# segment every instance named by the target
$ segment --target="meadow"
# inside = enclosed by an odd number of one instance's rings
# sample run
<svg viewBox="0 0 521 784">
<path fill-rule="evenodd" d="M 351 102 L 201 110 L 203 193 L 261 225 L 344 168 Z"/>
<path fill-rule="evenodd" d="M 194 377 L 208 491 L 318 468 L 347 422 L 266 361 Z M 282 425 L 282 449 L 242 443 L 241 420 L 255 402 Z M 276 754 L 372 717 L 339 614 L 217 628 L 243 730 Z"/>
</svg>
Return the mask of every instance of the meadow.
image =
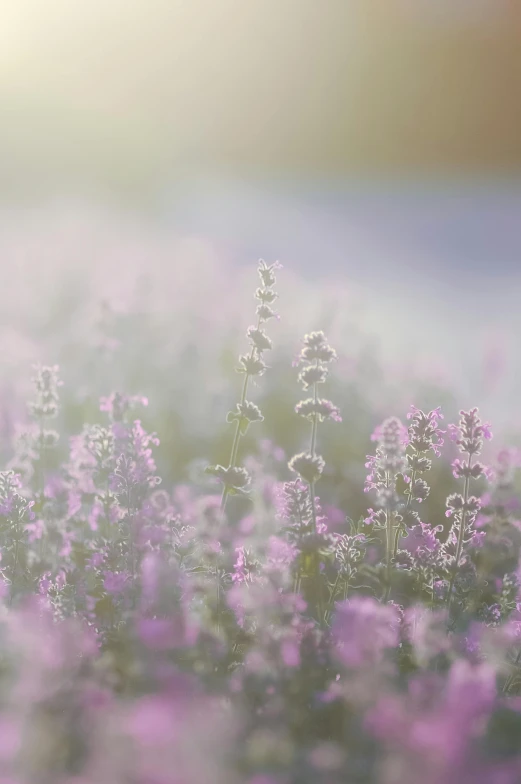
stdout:
<svg viewBox="0 0 521 784">
<path fill-rule="evenodd" d="M 521 654 L 519 433 L 514 411 L 503 412 L 498 429 L 476 405 L 504 369 L 485 356 L 473 390 L 428 360 L 382 353 L 354 289 L 304 280 L 289 266 L 269 259 L 241 266 L 225 262 L 192 239 L 173 247 L 155 237 L 123 246 L 108 239 L 78 243 L 81 228 L 73 220 L 58 236 L 34 231 L 3 240 L 5 258 L 13 260 L 2 294 L 0 409 L 0 784 L 419 784 L 517 784 L 521 779 Z M 413 303 L 396 315 L 410 333 L 421 326 Z M 384 294 L 375 336 L 384 336 L 389 317 Z"/>
</svg>

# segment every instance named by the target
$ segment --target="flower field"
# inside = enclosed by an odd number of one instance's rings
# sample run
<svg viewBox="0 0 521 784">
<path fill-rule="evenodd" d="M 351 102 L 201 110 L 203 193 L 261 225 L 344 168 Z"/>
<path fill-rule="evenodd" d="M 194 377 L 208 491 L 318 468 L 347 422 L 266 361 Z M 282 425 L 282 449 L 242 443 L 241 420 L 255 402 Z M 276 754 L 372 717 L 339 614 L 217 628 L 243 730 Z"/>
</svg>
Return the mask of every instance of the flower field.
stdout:
<svg viewBox="0 0 521 784">
<path fill-rule="evenodd" d="M 165 244 L 123 248 L 75 247 L 75 230 L 20 253 L 30 259 L 41 252 L 42 266 L 14 270 L 2 296 L 0 402 L 0 784 L 518 784 L 521 780 L 521 507 L 517 421 L 498 427 L 470 401 L 472 390 L 410 362 L 381 357 L 354 300 L 333 285 L 303 282 L 289 265 L 267 260 L 241 268 L 221 262 L 193 243 L 176 249 L 175 264 Z M 488 363 L 487 380 L 503 371 Z M 477 404 L 485 397 L 478 378 Z"/>
</svg>

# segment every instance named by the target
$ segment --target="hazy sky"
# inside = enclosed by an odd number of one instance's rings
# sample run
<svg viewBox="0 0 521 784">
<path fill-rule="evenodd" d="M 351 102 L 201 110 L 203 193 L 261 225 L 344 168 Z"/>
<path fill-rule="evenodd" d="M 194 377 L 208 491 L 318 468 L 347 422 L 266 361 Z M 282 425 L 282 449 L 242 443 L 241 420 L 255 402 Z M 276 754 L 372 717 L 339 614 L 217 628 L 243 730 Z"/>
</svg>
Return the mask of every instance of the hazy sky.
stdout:
<svg viewBox="0 0 521 784">
<path fill-rule="evenodd" d="M 381 175 L 401 176 L 429 172 L 437 175 L 498 171 L 511 175 L 521 164 L 521 4 L 505 0 L 283 0 L 48 0 L 3 0 L 0 29 L 0 171 L 4 198 L 28 189 L 99 186 L 141 195 L 188 171 L 214 169 L 237 172 Z"/>
</svg>

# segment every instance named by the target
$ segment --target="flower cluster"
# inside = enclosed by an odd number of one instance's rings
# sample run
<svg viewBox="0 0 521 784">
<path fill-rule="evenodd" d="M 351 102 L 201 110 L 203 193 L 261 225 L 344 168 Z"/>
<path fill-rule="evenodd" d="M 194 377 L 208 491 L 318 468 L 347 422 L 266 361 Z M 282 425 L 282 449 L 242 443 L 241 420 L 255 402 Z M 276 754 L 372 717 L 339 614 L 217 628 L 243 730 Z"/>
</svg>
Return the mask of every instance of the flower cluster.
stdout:
<svg viewBox="0 0 521 784">
<path fill-rule="evenodd" d="M 377 442 L 377 447 L 375 455 L 368 455 L 366 466 L 369 470 L 365 483 L 364 492 L 375 491 L 380 507 L 396 507 L 399 501 L 396 486 L 397 477 L 406 471 L 406 463 L 405 450 L 407 443 L 407 432 L 401 421 L 394 416 L 385 420 L 374 432 L 370 439 Z"/>
<path fill-rule="evenodd" d="M 314 503 L 315 519 L 313 515 L 313 505 L 309 491 L 309 485 L 298 478 L 292 481 L 284 483 L 280 496 L 279 519 L 284 527 L 284 531 L 289 542 L 296 547 L 296 552 L 300 554 L 312 555 L 329 547 L 331 543 L 331 538 L 327 533 L 327 528 L 321 512 L 319 499 L 315 496 Z"/>
<path fill-rule="evenodd" d="M 431 450 L 437 457 L 444 442 L 444 432 L 438 425 L 442 416 L 439 408 L 427 413 L 412 405 L 407 417 L 410 423 L 406 429 L 397 417 L 390 418 L 377 428 L 372 437 L 378 444 L 375 456 L 368 456 L 366 467 L 371 470 L 366 478 L 365 492 L 375 491 L 379 507 L 377 510 L 370 508 L 364 522 L 376 530 L 383 529 L 386 533 L 386 570 L 388 582 L 386 592 L 387 598 L 391 592 L 392 563 L 399 571 L 414 575 L 419 591 L 428 583 L 433 584 L 435 568 L 441 556 L 441 543 L 436 536 L 443 530 L 441 526 L 433 527 L 421 521 L 414 503 L 420 504 L 429 496 L 430 488 L 423 476 L 432 468 L 432 460 L 427 456 Z"/>
<path fill-rule="evenodd" d="M 415 479 L 417 475 L 422 475 L 431 469 L 432 462 L 427 455 L 432 450 L 436 456 L 440 457 L 442 447 L 444 443 L 444 432 L 439 426 L 439 421 L 443 416 L 439 408 L 426 413 L 414 406 L 411 406 L 411 410 L 406 417 L 410 422 L 408 429 L 408 452 L 407 459 L 409 471 L 411 475 L 409 499 L 423 500 L 423 497 L 416 497 L 415 490 Z"/>
<path fill-rule="evenodd" d="M 52 366 L 37 366 L 35 375 L 33 379 L 36 393 L 35 398 L 29 405 L 29 410 L 33 418 L 37 421 L 56 418 L 59 408 L 59 400 L 58 389 L 62 384 L 59 378 L 59 369 L 57 365 Z"/>
<path fill-rule="evenodd" d="M 473 408 L 447 429 L 460 451 L 452 466 L 443 453 L 442 413 L 411 408 L 406 426 L 394 416 L 374 430 L 375 454 L 366 459 L 365 491 L 375 495 L 374 508 L 366 513 L 363 493 L 365 426 L 356 383 L 346 389 L 345 424 L 335 430 L 328 421 L 341 421 L 337 406 L 318 394 L 336 355 L 321 331 L 306 336 L 297 364 L 305 395 L 292 418 L 286 383 L 274 384 L 263 412 L 246 395 L 252 377 L 261 373 L 271 342 L 263 327 L 274 315 L 276 266 L 259 263 L 258 324 L 249 329 L 250 353 L 241 358 L 246 392 L 227 417 L 236 434 L 229 463 L 207 468 L 205 455 L 219 450 L 219 439 L 203 438 L 186 405 L 161 409 L 157 401 L 163 390 L 140 365 L 140 377 L 152 400 L 144 418 L 145 397 L 118 392 L 98 398 L 124 379 L 125 319 L 121 318 L 120 350 L 98 390 L 94 373 L 76 387 L 74 361 L 67 369 L 68 384 L 59 401 L 56 368 L 39 369 L 26 444 L 3 444 L 6 463 L 0 474 L 0 782 L 10 784 L 111 784 L 117 782 L 248 784 L 518 784 L 521 779 L 521 546 L 519 454 L 511 448 L 498 452 L 492 473 L 477 460 L 491 431 Z M 263 418 L 276 435 L 261 442 L 242 466 L 238 452 L 240 438 L 253 436 Z M 300 440 L 302 418 L 312 431 L 309 448 L 289 460 L 295 477 L 288 482 L 286 456 Z M 215 477 L 227 496 L 254 490 L 223 514 L 223 496 L 212 491 Z M 52 419 L 56 426 L 55 449 L 37 439 Z M 317 437 L 328 456 L 328 479 Z M 320 499 L 314 491 L 322 476 Z"/>
</svg>

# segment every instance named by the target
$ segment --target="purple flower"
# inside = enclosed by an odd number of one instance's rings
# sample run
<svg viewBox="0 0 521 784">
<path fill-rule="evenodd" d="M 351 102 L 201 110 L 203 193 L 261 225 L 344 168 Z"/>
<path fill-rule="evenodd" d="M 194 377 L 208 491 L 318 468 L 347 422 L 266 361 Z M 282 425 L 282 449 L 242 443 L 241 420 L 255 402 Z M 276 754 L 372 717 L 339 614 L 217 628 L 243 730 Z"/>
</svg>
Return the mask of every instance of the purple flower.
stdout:
<svg viewBox="0 0 521 784">
<path fill-rule="evenodd" d="M 183 644 L 183 631 L 179 624 L 173 618 L 141 618 L 138 623 L 138 636 L 145 646 L 153 650 L 160 651 L 170 650 L 175 647 Z"/>
<path fill-rule="evenodd" d="M 335 654 L 338 660 L 347 667 L 351 668 L 375 666 L 381 660 L 387 650 L 391 649 L 397 645 L 399 640 L 398 623 L 398 615 L 396 609 L 391 605 L 381 604 L 374 599 L 367 597 L 355 597 L 337 604 L 333 624 L 333 635 L 336 643 Z"/>
<path fill-rule="evenodd" d="M 470 455 L 479 455 L 483 445 L 483 441 L 492 439 L 492 435 L 489 423 L 482 423 L 476 407 L 467 412 L 460 410 L 460 421 L 458 425 L 450 424 L 448 426 L 451 439 L 458 445 L 460 452 L 466 453 Z"/>
<path fill-rule="evenodd" d="M 301 453 L 296 455 L 289 461 L 288 465 L 290 469 L 301 476 L 303 480 L 311 484 L 317 481 L 322 474 L 325 464 L 323 458 L 318 455 L 314 456 L 308 453 Z"/>
<path fill-rule="evenodd" d="M 316 399 L 310 398 L 298 403 L 295 408 L 296 413 L 303 417 L 313 421 L 316 416 L 320 423 L 327 419 L 331 419 L 337 422 L 342 422 L 338 407 L 334 405 L 331 401 L 324 399 Z"/>
<path fill-rule="evenodd" d="M 245 400 L 244 403 L 237 403 L 236 411 L 227 413 L 227 423 L 237 422 L 240 428 L 240 432 L 244 435 L 247 431 L 250 424 L 256 422 L 262 422 L 264 419 L 258 406 L 253 403 Z"/>
<path fill-rule="evenodd" d="M 210 466 L 205 469 L 206 473 L 210 474 L 220 480 L 227 489 L 236 492 L 245 492 L 247 487 L 250 483 L 251 479 L 246 469 L 239 467 L 233 467 L 225 468 L 219 465 L 214 466 Z"/>
<path fill-rule="evenodd" d="M 127 572 L 116 573 L 109 570 L 104 572 L 104 577 L 103 584 L 105 589 L 109 594 L 116 595 L 123 593 L 128 585 L 130 578 L 130 574 Z"/>
<path fill-rule="evenodd" d="M 272 350 L 273 344 L 271 340 L 264 331 L 258 328 L 251 326 L 247 332 L 248 339 L 250 340 L 251 344 L 259 354 L 266 350 Z"/>
<path fill-rule="evenodd" d="M 281 263 L 276 261 L 269 266 L 263 259 L 259 259 L 258 273 L 265 288 L 272 288 L 276 283 L 275 271 L 283 268 Z"/>
<path fill-rule="evenodd" d="M 439 458 L 441 446 L 444 444 L 443 436 L 446 432 L 439 427 L 438 420 L 443 418 L 440 407 L 426 413 L 419 409 L 415 406 L 411 404 L 411 410 L 407 415 L 407 419 L 411 421 L 408 430 L 408 443 L 412 445 L 416 453 L 422 453 L 427 452 L 430 448 Z"/>
<path fill-rule="evenodd" d="M 434 528 L 430 525 L 425 523 L 420 522 L 408 529 L 407 533 L 401 540 L 400 547 L 413 555 L 422 559 L 436 554 L 441 547 L 441 543 L 436 534 L 443 531 L 443 526 L 438 526 Z"/>
<path fill-rule="evenodd" d="M 373 433 L 372 440 L 379 442 L 375 455 L 367 456 L 367 461 L 365 465 L 370 471 L 366 478 L 364 492 L 375 490 L 380 506 L 385 507 L 396 505 L 398 501 L 396 490 L 396 476 L 404 472 L 406 467 L 405 447 L 406 443 L 406 430 L 400 420 L 395 417 L 391 417 L 383 422 Z"/>
<path fill-rule="evenodd" d="M 258 562 L 254 559 L 251 553 L 244 547 L 237 547 L 235 550 L 237 556 L 232 573 L 232 581 L 236 583 L 247 583 L 251 582 L 255 574 L 258 570 L 259 566 Z"/>
<path fill-rule="evenodd" d="M 297 364 L 304 362 L 309 364 L 314 362 L 318 364 L 327 364 L 336 359 L 337 355 L 336 351 L 328 344 L 326 336 L 321 330 L 317 332 L 313 332 L 305 336 L 304 341 L 304 346 L 297 360 Z"/>
</svg>

